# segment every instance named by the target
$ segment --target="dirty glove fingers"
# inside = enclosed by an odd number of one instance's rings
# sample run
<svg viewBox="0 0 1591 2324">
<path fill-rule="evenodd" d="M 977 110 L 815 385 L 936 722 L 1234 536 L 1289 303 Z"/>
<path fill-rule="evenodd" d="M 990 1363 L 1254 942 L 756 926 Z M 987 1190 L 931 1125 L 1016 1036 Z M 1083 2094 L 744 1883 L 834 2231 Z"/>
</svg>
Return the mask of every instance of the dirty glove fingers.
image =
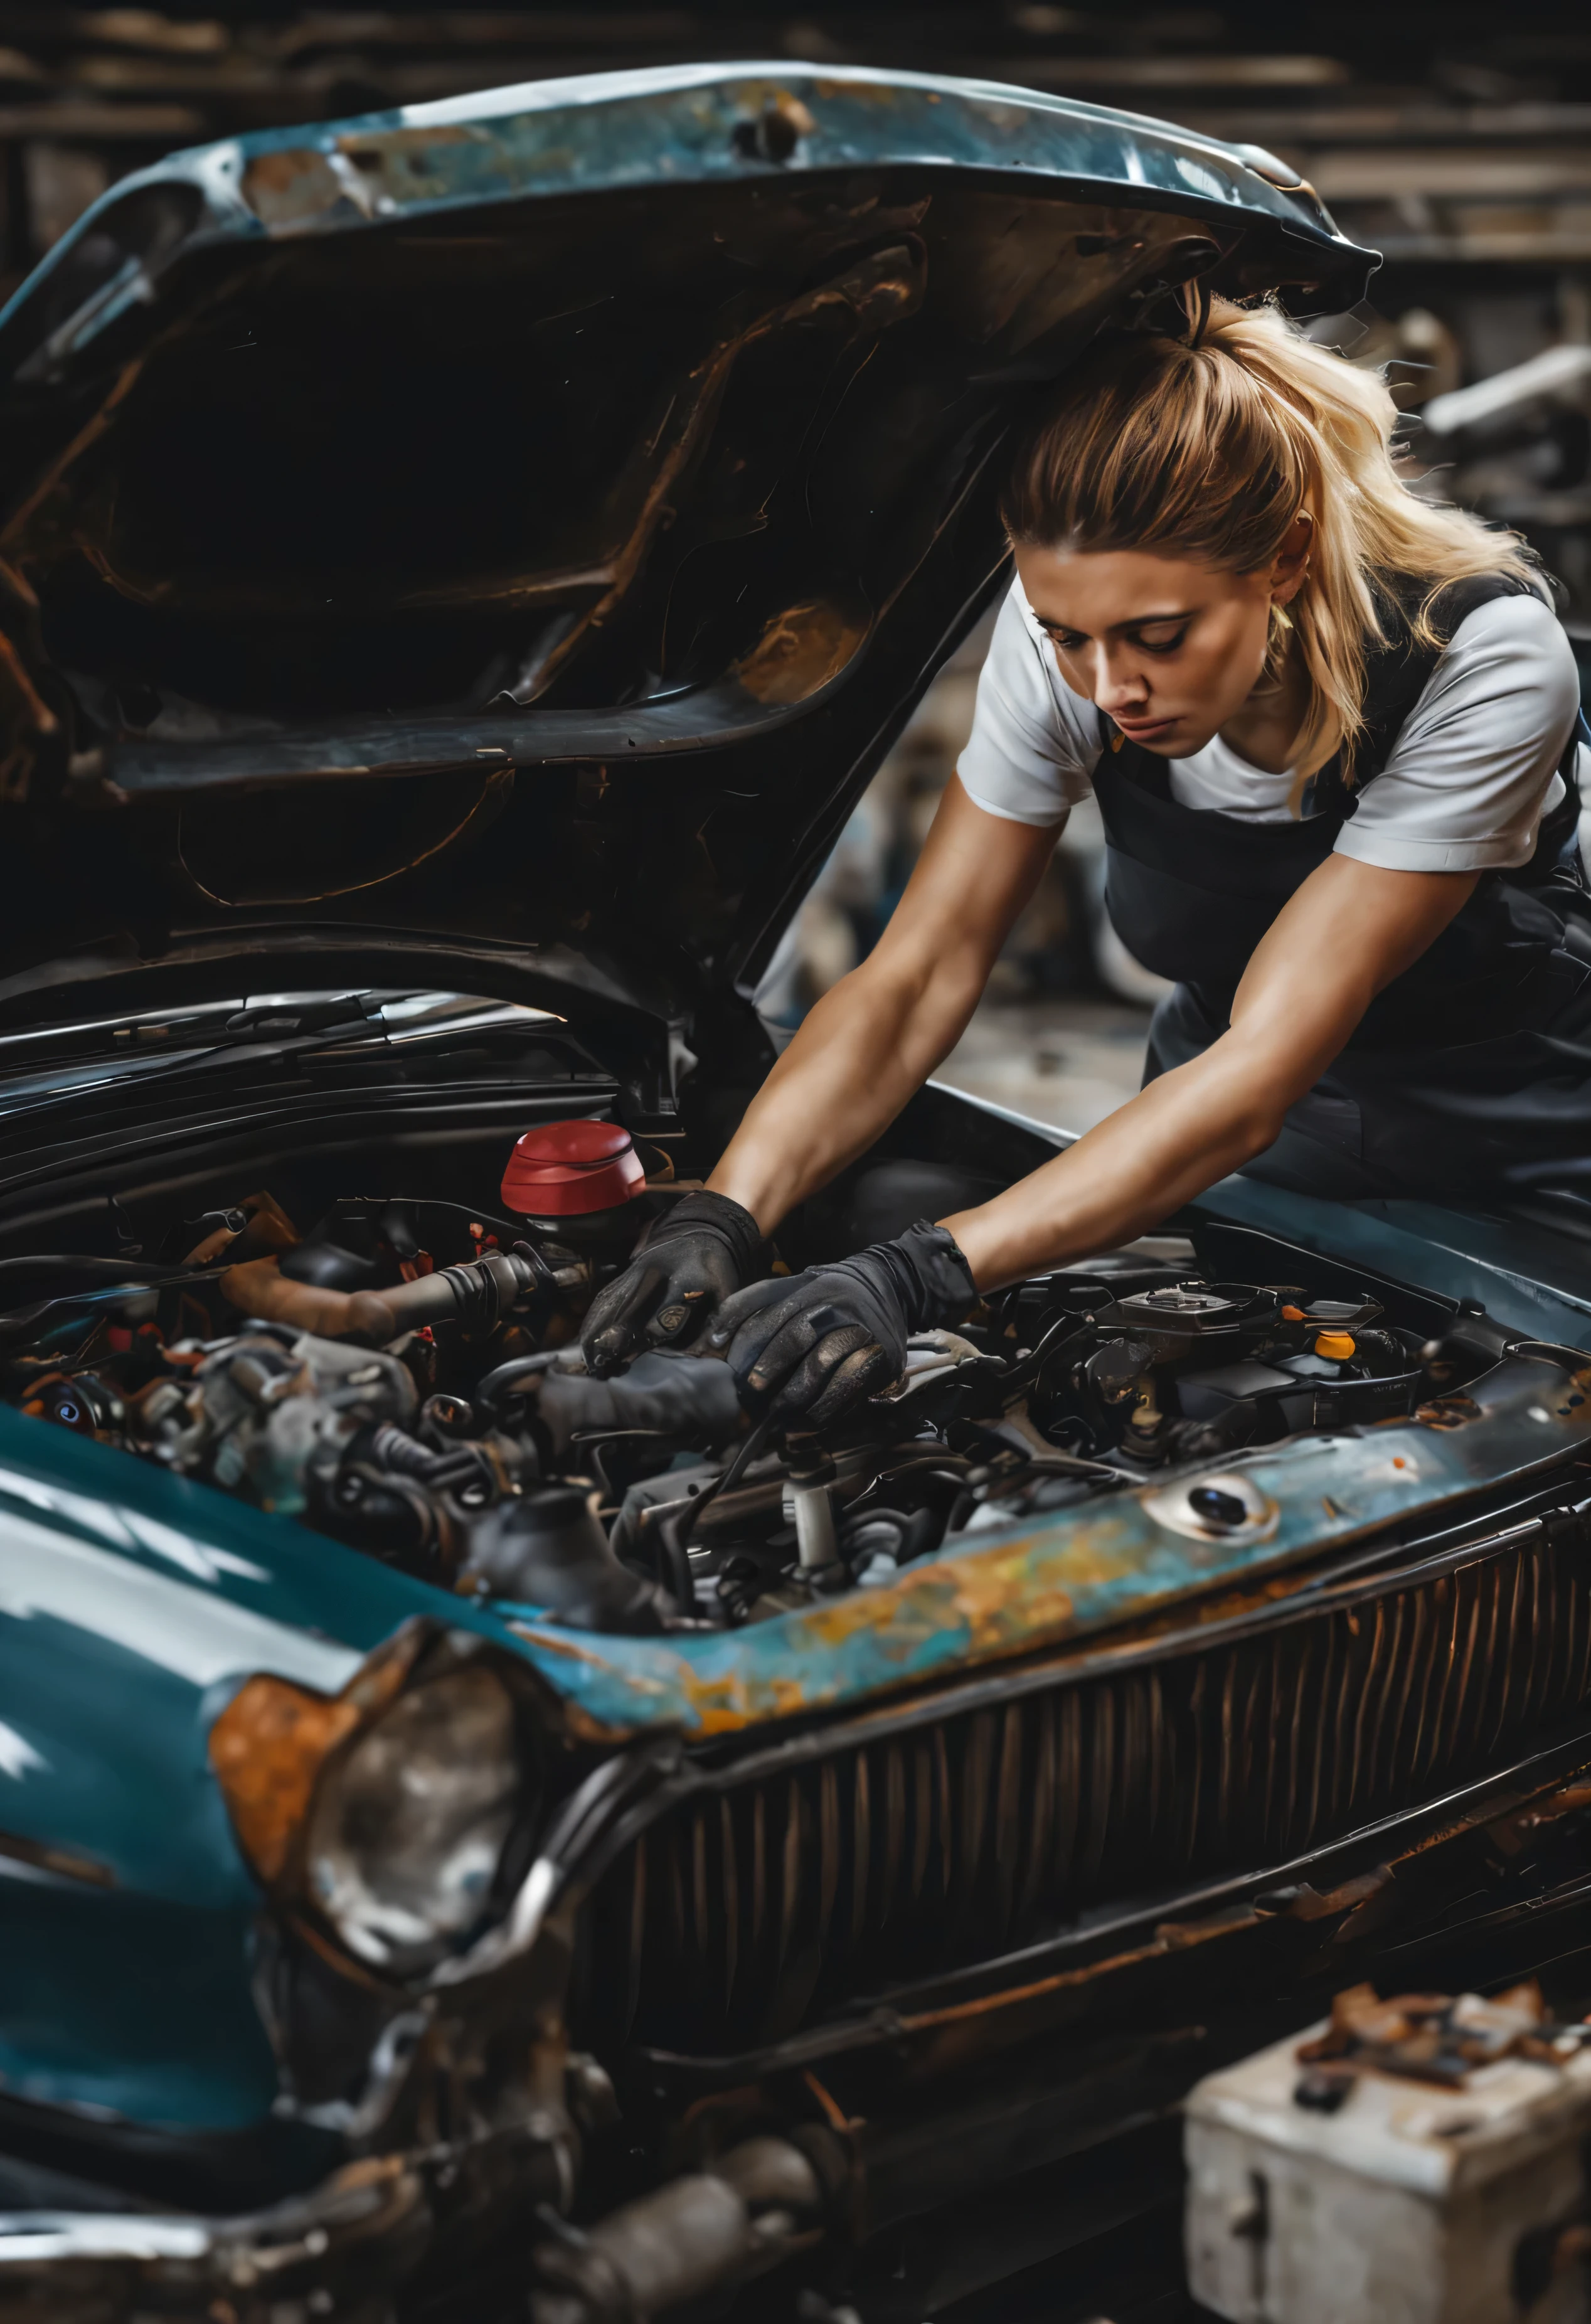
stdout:
<svg viewBox="0 0 1591 2324">
<path fill-rule="evenodd" d="M 627 1268 L 592 1303 L 581 1337 L 588 1367 L 599 1377 L 606 1377 L 624 1365 L 641 1349 L 675 1346 L 692 1339 L 713 1311 L 766 1262 L 767 1248 L 752 1215 L 728 1197 L 705 1191 L 680 1197 L 655 1224 Z"/>
<path fill-rule="evenodd" d="M 704 1285 L 680 1288 L 671 1282 L 665 1284 L 658 1306 L 645 1328 L 645 1338 L 651 1346 L 666 1347 L 691 1336 L 704 1316 L 712 1311 L 713 1301 L 711 1290 Z"/>
<path fill-rule="evenodd" d="M 792 1298 L 763 1316 L 752 1318 L 737 1334 L 729 1352 L 730 1364 L 743 1394 L 759 1400 L 775 1393 L 826 1334 L 856 1323 L 857 1319 L 827 1299 L 813 1300 L 810 1292 Z"/>
<path fill-rule="evenodd" d="M 704 1344 L 716 1354 L 727 1351 L 746 1322 L 790 1297 L 792 1277 L 782 1276 L 749 1285 L 725 1299 L 712 1316 L 704 1336 Z"/>
<path fill-rule="evenodd" d="M 846 1355 L 830 1374 L 826 1384 L 806 1415 L 811 1425 L 821 1429 L 889 1387 L 897 1370 L 887 1351 L 872 1340 Z"/>
<path fill-rule="evenodd" d="M 814 1268 L 789 1281 L 783 1296 L 753 1301 L 743 1292 L 721 1313 L 711 1344 L 726 1345 L 730 1365 L 743 1398 L 752 1408 L 770 1400 L 774 1415 L 783 1417 L 816 1409 L 840 1364 L 870 1348 L 876 1358 L 856 1365 L 823 1407 L 830 1414 L 888 1383 L 903 1370 L 910 1333 L 957 1321 L 978 1296 L 966 1261 L 945 1230 L 923 1222 L 892 1242 L 873 1246 L 843 1260 Z"/>
<path fill-rule="evenodd" d="M 652 1314 L 667 1283 L 667 1270 L 660 1257 L 651 1264 L 635 1263 L 595 1296 L 587 1314 L 582 1336 L 583 1349 L 589 1371 L 599 1379 L 606 1379 L 632 1355 L 639 1335 Z"/>
<path fill-rule="evenodd" d="M 869 1358 L 877 1359 L 870 1370 L 887 1369 L 887 1360 L 870 1332 L 861 1323 L 850 1322 L 833 1324 L 786 1374 L 773 1397 L 772 1409 L 777 1423 L 805 1420 L 816 1425 L 822 1407 L 832 1411 L 843 1408 L 848 1400 L 842 1388 L 837 1403 L 830 1404 L 829 1392 L 838 1373 L 857 1363 L 866 1367 Z"/>
<path fill-rule="evenodd" d="M 796 1277 L 794 1290 L 789 1279 L 772 1286 L 755 1286 L 740 1294 L 721 1311 L 718 1330 L 709 1337 L 709 1346 L 723 1352 L 742 1390 L 747 1388 L 764 1354 L 793 1320 L 803 1313 L 805 1277 Z M 808 1338 L 797 1352 L 804 1352 L 812 1342 Z M 759 1297 L 764 1292 L 777 1293 L 777 1296 Z"/>
</svg>

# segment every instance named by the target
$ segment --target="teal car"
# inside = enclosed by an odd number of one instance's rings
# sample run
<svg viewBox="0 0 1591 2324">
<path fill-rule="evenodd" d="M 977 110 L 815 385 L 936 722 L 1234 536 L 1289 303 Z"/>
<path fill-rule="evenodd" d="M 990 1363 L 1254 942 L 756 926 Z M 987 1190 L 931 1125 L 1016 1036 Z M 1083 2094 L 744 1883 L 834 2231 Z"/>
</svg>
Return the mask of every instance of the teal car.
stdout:
<svg viewBox="0 0 1591 2324">
<path fill-rule="evenodd" d="M 1591 1250 L 1572 1204 L 1502 1217 L 1391 1201 L 1333 1207 L 1234 1179 L 1143 1244 L 1033 1282 L 912 1349 L 903 1380 L 821 1446 L 748 1430 L 714 1364 L 659 1356 L 602 1385 L 573 1358 L 584 1303 L 716 1151 L 772 1054 L 753 996 L 782 930 L 921 692 L 1003 582 L 998 454 L 1024 402 L 1090 341 L 1214 286 L 1328 314 L 1353 306 L 1375 263 L 1273 157 L 1079 103 L 922 76 L 750 64 L 550 83 L 181 153 L 114 187 L 0 314 L 0 2294 L 41 2318 L 192 2313 L 235 2324 L 532 2306 L 540 2324 L 618 2324 L 676 2310 L 921 2319 L 1173 2200 L 1176 2103 L 1194 2079 L 1357 1979 L 1497 1982 L 1583 1952 L 1591 1738 Z M 782 1240 L 799 1266 L 1030 1169 L 1055 1134 L 935 1086 Z"/>
</svg>

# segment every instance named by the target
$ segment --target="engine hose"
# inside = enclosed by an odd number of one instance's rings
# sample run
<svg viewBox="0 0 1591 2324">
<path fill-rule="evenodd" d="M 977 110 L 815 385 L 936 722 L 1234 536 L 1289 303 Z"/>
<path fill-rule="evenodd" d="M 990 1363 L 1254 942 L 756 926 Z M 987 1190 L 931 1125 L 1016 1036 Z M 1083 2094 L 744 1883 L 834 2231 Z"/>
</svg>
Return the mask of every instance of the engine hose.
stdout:
<svg viewBox="0 0 1591 2324">
<path fill-rule="evenodd" d="M 436 1490 L 481 1480 L 490 1485 L 492 1481 L 490 1464 L 478 1444 L 458 1441 L 441 1451 L 435 1451 L 393 1423 L 379 1423 L 370 1435 L 366 1456 L 374 1468 L 387 1473 L 406 1475 Z"/>
<path fill-rule="evenodd" d="M 504 1397 L 517 1388 L 522 1382 L 553 1369 L 557 1365 L 562 1351 L 553 1350 L 513 1359 L 499 1366 L 477 1382 L 474 1392 L 476 1402 L 493 1413 L 499 1410 Z"/>
<path fill-rule="evenodd" d="M 220 1289 L 230 1304 L 246 1314 L 285 1323 L 323 1338 L 357 1337 L 385 1345 L 406 1332 L 437 1322 L 457 1322 L 474 1331 L 490 1330 L 540 1283 L 536 1266 L 518 1254 L 489 1252 L 477 1260 L 452 1266 L 377 1292 L 338 1292 L 283 1277 L 275 1255 L 241 1263 L 220 1275 Z"/>
<path fill-rule="evenodd" d="M 475 1260 L 454 1265 L 391 1287 L 378 1296 L 397 1319 L 401 1331 L 437 1322 L 456 1322 L 475 1332 L 490 1331 L 540 1285 L 536 1267 L 517 1254 L 489 1252 Z"/>
<path fill-rule="evenodd" d="M 403 1473 L 428 1481 L 437 1464 L 437 1455 L 394 1424 L 382 1423 L 375 1427 L 370 1438 L 369 1457 L 376 1469 Z"/>
<path fill-rule="evenodd" d="M 388 1295 L 368 1292 L 344 1293 L 291 1280 L 281 1276 L 276 1257 L 271 1255 L 232 1266 L 221 1274 L 218 1284 L 224 1298 L 243 1314 L 325 1338 L 357 1338 L 380 1346 L 400 1336 L 402 1328 L 388 1303 Z"/>
</svg>

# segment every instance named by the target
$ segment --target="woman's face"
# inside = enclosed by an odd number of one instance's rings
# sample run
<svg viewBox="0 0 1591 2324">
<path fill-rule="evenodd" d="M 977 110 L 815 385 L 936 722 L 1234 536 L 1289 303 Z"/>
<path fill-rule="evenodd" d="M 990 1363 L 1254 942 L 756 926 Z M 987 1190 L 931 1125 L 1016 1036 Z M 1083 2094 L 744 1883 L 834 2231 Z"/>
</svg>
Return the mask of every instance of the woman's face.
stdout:
<svg viewBox="0 0 1591 2324">
<path fill-rule="evenodd" d="M 1263 675 L 1273 603 L 1286 603 L 1301 584 L 1308 549 L 1308 519 L 1301 519 L 1271 567 L 1247 575 L 1141 550 L 1089 551 L 1020 547 L 1016 563 L 1029 604 L 1054 645 L 1061 673 L 1074 691 L 1094 701 L 1130 739 L 1159 755 L 1182 759 L 1203 748 L 1242 708 Z"/>
</svg>

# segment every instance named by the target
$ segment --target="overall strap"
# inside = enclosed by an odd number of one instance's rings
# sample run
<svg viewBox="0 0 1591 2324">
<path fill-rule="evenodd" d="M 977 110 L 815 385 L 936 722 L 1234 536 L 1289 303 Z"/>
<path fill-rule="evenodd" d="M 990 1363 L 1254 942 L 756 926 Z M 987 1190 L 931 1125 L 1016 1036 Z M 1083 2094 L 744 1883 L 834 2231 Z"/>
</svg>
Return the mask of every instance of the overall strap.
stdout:
<svg viewBox="0 0 1591 2324">
<path fill-rule="evenodd" d="M 1352 783 L 1332 763 L 1316 780 L 1311 813 L 1296 821 L 1260 822 L 1184 805 L 1172 795 L 1168 761 L 1131 742 L 1101 715 L 1102 747 L 1093 786 L 1107 833 L 1105 906 L 1116 931 L 1145 966 L 1201 992 L 1216 1022 L 1223 1017 L 1255 948 L 1286 902 L 1331 850 L 1365 786 L 1382 772 L 1452 632 L 1475 606 L 1528 590 L 1511 576 L 1487 574 L 1444 589 L 1431 606 L 1433 640 L 1417 644 L 1412 636 L 1419 598 L 1384 606 L 1389 636 L 1369 656 L 1366 732 Z M 1485 874 L 1461 911 L 1420 959 L 1374 1001 L 1350 1047 L 1438 1046 L 1531 1022 L 1591 967 L 1591 927 L 1577 847 L 1575 737 L 1563 761 L 1566 798 L 1543 822 L 1538 853 L 1528 867 Z M 1584 917 L 1586 946 L 1568 941 Z"/>
<path fill-rule="evenodd" d="M 1464 619 L 1479 606 L 1504 598 L 1538 594 L 1525 579 L 1504 573 L 1486 573 L 1449 583 L 1430 600 L 1427 616 L 1436 641 L 1416 641 L 1412 629 L 1425 594 L 1418 584 L 1376 590 L 1384 639 L 1373 641 L 1367 653 L 1363 712 L 1365 724 L 1347 766 L 1340 752 L 1313 779 L 1315 810 L 1351 818 L 1366 786 L 1385 770 L 1402 730 L 1427 687 L 1445 650 Z"/>
</svg>

